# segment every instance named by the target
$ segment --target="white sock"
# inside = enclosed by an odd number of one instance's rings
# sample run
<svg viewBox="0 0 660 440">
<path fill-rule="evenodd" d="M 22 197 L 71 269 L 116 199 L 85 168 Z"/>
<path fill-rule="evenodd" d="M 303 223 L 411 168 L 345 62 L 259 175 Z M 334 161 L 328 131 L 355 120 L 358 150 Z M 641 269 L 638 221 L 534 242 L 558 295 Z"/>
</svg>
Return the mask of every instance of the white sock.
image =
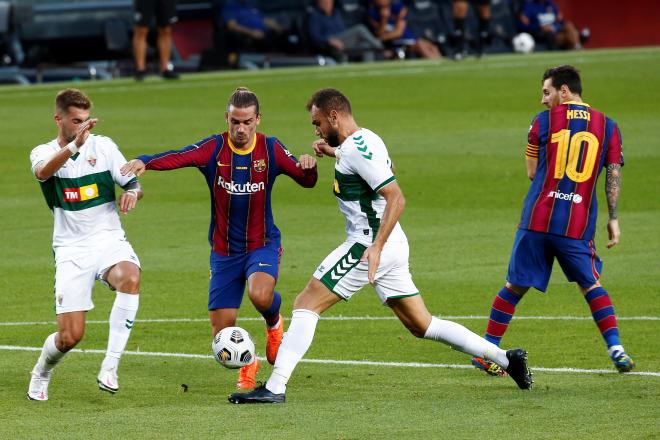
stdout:
<svg viewBox="0 0 660 440">
<path fill-rule="evenodd" d="M 608 348 L 608 353 L 610 357 L 612 356 L 614 352 L 618 351 L 622 352 L 626 352 L 625 351 L 622 345 L 614 345 Z"/>
<path fill-rule="evenodd" d="M 119 361 L 128 341 L 136 316 L 139 304 L 139 294 L 129 294 L 116 291 L 116 298 L 111 311 L 109 319 L 109 332 L 108 345 L 105 358 L 102 365 L 103 369 L 115 368 L 118 367 Z"/>
<path fill-rule="evenodd" d="M 498 364 L 503 368 L 507 368 L 509 364 L 505 351 L 474 333 L 460 324 L 450 321 L 440 319 L 432 316 L 432 320 L 423 338 L 442 342 L 454 349 L 471 355 L 485 358 Z"/>
<path fill-rule="evenodd" d="M 39 358 L 34 368 L 35 372 L 40 374 L 50 372 L 59 362 L 65 356 L 66 352 L 59 351 L 55 343 L 57 332 L 48 336 L 45 341 Z"/>
<path fill-rule="evenodd" d="M 292 312 L 292 317 L 291 322 L 286 332 L 283 337 L 272 373 L 266 384 L 266 388 L 272 392 L 278 394 L 286 393 L 286 385 L 294 369 L 310 347 L 314 336 L 316 326 L 320 316 L 313 311 L 301 309 L 297 309 Z"/>
</svg>

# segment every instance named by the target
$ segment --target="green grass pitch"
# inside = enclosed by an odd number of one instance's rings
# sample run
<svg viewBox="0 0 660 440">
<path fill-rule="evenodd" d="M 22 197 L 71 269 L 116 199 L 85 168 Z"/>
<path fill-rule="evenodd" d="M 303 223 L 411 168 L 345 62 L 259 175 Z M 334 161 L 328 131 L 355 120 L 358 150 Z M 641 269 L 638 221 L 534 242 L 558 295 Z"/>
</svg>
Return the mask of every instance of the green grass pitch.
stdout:
<svg viewBox="0 0 660 440">
<path fill-rule="evenodd" d="M 368 287 L 348 303 L 337 304 L 326 316 L 352 318 L 320 320 L 313 345 L 290 382 L 285 406 L 233 406 L 225 400 L 235 384 L 236 372 L 220 368 L 210 357 L 210 329 L 207 318 L 209 192 L 199 172 L 189 169 L 165 173 L 148 172 L 141 180 L 146 194 L 136 210 L 123 217 L 125 229 L 143 264 L 141 308 L 120 369 L 121 391 L 113 397 L 97 390 L 95 379 L 107 338 L 107 319 L 113 296 L 103 285 L 96 288 L 85 339 L 54 371 L 48 403 L 28 402 L 25 397 L 30 371 L 39 353 L 14 347 L 41 347 L 44 337 L 55 330 L 52 298 L 53 266 L 51 247 L 52 219 L 28 164 L 31 148 L 55 137 L 53 102 L 56 91 L 71 84 L 7 87 L 0 89 L 2 211 L 0 282 L 0 438 L 233 438 L 237 439 L 492 438 L 658 438 L 660 434 L 660 266 L 660 78 L 660 48 L 496 56 L 461 62 L 394 62 L 307 69 L 189 75 L 176 83 L 150 79 L 139 85 L 130 80 L 73 84 L 91 95 L 99 122 L 95 131 L 114 138 L 127 157 L 181 147 L 227 128 L 223 119 L 226 100 L 235 87 L 245 84 L 259 95 L 264 116 L 259 130 L 279 137 L 295 155 L 309 151 L 315 136 L 303 104 L 317 88 L 332 86 L 342 90 L 351 98 L 357 122 L 381 135 L 390 151 L 408 204 L 401 221 L 410 241 L 412 274 L 432 314 L 451 317 L 482 335 L 492 298 L 502 285 L 521 205 L 528 186 L 523 157 L 529 121 L 540 109 L 540 79 L 544 68 L 565 63 L 575 64 L 583 73 L 584 100 L 620 122 L 626 162 L 620 204 L 621 244 L 606 250 L 606 207 L 602 180 L 597 191 L 601 204 L 596 244 L 604 263 L 602 282 L 613 298 L 624 344 L 643 374 L 616 375 L 583 298 L 556 266 L 547 295 L 531 291 L 520 306 L 503 344 L 507 347 L 523 346 L 529 351 L 536 384 L 531 392 L 520 392 L 510 379 L 494 379 L 466 366 L 470 358 L 439 344 L 411 337 Z M 282 231 L 284 252 L 278 289 L 284 295 L 283 312 L 289 317 L 293 300 L 324 256 L 343 240 L 343 221 L 331 192 L 332 160 L 320 159 L 318 187 L 306 191 L 285 177 L 277 179 L 273 203 L 276 222 Z M 253 334 L 260 354 L 264 351 L 264 329 L 247 299 L 238 322 Z M 265 362 L 258 379 L 266 380 L 271 369 Z"/>
</svg>

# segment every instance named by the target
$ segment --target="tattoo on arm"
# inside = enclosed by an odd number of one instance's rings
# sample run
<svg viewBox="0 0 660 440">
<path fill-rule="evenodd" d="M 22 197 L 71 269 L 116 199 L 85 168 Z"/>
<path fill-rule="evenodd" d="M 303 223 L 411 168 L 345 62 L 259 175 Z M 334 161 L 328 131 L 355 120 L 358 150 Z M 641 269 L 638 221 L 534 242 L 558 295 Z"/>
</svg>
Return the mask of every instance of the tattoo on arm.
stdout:
<svg viewBox="0 0 660 440">
<path fill-rule="evenodd" d="M 609 216 L 610 219 L 618 219 L 617 204 L 620 192 L 621 182 L 621 164 L 608 164 L 606 171 L 606 185 L 605 189 L 607 200 Z"/>
</svg>

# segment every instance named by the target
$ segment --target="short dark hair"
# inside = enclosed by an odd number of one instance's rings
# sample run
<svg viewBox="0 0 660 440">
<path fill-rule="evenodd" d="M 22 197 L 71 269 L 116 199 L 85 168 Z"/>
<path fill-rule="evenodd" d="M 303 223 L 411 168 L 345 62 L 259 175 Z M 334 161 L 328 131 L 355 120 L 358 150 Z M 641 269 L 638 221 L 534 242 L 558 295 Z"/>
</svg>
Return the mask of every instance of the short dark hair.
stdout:
<svg viewBox="0 0 660 440">
<path fill-rule="evenodd" d="M 312 106 L 315 106 L 325 114 L 329 114 L 329 112 L 333 110 L 344 113 L 352 114 L 351 105 L 347 97 L 338 90 L 333 88 L 327 88 L 316 91 L 306 105 L 307 111 L 311 111 Z"/>
<path fill-rule="evenodd" d="M 77 89 L 70 88 L 60 91 L 57 95 L 55 101 L 56 111 L 59 113 L 67 113 L 69 108 L 73 106 L 74 107 L 85 110 L 89 110 L 92 106 L 92 101 L 84 93 Z"/>
<path fill-rule="evenodd" d="M 255 93 L 251 91 L 245 87 L 238 87 L 232 94 L 229 99 L 227 105 L 227 111 L 229 111 L 230 106 L 234 106 L 236 108 L 246 108 L 254 105 L 258 116 L 260 113 L 260 108 L 258 99 Z"/>
<path fill-rule="evenodd" d="M 578 95 L 582 95 L 582 88 L 580 75 L 578 70 L 574 67 L 570 65 L 563 65 L 556 67 L 547 69 L 544 73 L 543 77 L 543 81 L 549 78 L 553 79 L 551 82 L 554 89 L 559 89 L 562 85 L 566 85 L 570 91 L 570 92 Z"/>
</svg>

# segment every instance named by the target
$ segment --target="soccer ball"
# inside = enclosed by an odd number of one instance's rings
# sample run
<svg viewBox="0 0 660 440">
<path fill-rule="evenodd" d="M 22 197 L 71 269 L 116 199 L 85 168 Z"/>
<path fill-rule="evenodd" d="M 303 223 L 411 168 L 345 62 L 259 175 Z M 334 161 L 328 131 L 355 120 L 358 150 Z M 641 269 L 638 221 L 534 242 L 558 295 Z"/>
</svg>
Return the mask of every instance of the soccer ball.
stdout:
<svg viewBox="0 0 660 440">
<path fill-rule="evenodd" d="M 255 346 L 249 334 L 245 329 L 238 327 L 226 327 L 216 334 L 212 342 L 212 350 L 216 361 L 227 368 L 234 369 L 243 367 L 252 363 L 255 358 Z"/>
<path fill-rule="evenodd" d="M 512 40 L 513 47 L 516 53 L 521 53 L 526 54 L 530 53 L 534 50 L 535 44 L 534 38 L 528 33 L 518 33 Z"/>
</svg>

